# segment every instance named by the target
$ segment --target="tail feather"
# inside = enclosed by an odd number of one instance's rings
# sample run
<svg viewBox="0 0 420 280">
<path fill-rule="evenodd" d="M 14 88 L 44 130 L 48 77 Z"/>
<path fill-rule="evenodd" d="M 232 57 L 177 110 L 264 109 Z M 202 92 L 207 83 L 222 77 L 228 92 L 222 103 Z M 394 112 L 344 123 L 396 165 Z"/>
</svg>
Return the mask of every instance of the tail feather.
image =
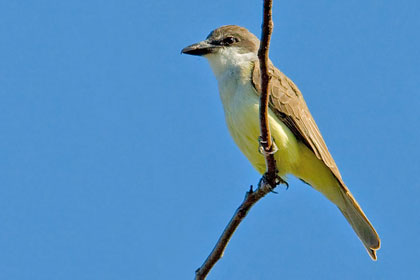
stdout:
<svg viewBox="0 0 420 280">
<path fill-rule="evenodd" d="M 340 188 L 344 203 L 338 206 L 340 210 L 354 230 L 366 248 L 369 254 L 373 260 L 377 260 L 376 252 L 380 247 L 380 239 L 377 233 L 372 225 L 352 195 L 347 188 L 343 187 L 344 188 Z"/>
</svg>

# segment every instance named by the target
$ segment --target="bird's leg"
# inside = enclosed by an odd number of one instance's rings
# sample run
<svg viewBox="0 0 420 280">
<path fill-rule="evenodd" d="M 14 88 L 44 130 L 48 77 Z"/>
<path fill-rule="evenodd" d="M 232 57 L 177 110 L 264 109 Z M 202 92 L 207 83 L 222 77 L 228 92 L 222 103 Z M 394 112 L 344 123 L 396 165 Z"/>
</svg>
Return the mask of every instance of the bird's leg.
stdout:
<svg viewBox="0 0 420 280">
<path fill-rule="evenodd" d="M 285 184 L 287 189 L 289 188 L 289 184 L 278 175 L 277 174 L 277 170 L 276 173 L 275 178 L 269 178 L 269 174 L 265 173 L 258 184 L 258 187 L 266 186 L 270 186 L 270 192 L 272 192 L 277 193 L 272 190 L 278 185 L 281 184 Z M 258 138 L 259 146 L 259 151 L 262 155 L 266 156 L 271 154 L 275 154 L 278 150 L 278 148 L 275 142 L 274 138 L 272 138 L 272 145 L 270 151 L 267 151 L 265 148 L 267 141 L 262 140 L 261 136 Z M 268 182 L 274 182 L 275 186 L 271 186 Z"/>
<path fill-rule="evenodd" d="M 262 155 L 266 156 L 271 154 L 275 154 L 278 150 L 278 148 L 276 144 L 274 138 L 272 138 L 272 145 L 270 151 L 267 151 L 265 147 L 267 145 L 267 141 L 265 141 L 260 137 L 258 138 L 259 146 L 259 151 Z"/>
</svg>

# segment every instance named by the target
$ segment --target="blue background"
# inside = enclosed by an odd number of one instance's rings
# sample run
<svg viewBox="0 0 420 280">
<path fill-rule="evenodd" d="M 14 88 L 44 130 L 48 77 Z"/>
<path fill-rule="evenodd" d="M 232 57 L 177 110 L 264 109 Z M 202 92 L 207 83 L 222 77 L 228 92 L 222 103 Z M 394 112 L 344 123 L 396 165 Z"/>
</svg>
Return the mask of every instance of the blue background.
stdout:
<svg viewBox="0 0 420 280">
<path fill-rule="evenodd" d="M 260 177 L 233 143 L 226 128 L 216 81 L 205 59 L 179 54 L 182 48 L 205 38 L 212 29 L 225 24 L 241 24 L 260 37 L 262 1 L 68 1 L 0 1 L 0 279 L 191 279 L 208 254 L 250 185 L 257 183 Z M 372 262 L 354 233 L 336 208 L 318 193 L 294 178 L 290 178 L 290 189 L 278 188 L 279 195 L 271 194 L 254 207 L 232 239 L 222 260 L 215 266 L 208 279 L 419 279 L 420 216 L 419 149 L 420 5 L 418 1 L 275 1 L 273 15 L 275 25 L 270 54 L 272 61 L 299 86 L 348 185 L 379 232 L 383 243 L 376 262 Z"/>
</svg>

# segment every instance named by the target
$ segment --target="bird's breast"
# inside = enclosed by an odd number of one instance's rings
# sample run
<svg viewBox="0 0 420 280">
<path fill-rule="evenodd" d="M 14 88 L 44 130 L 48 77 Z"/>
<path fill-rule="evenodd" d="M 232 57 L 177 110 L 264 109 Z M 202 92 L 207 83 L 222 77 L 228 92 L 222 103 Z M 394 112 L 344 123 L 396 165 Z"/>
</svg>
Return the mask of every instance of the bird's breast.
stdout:
<svg viewBox="0 0 420 280">
<path fill-rule="evenodd" d="M 227 126 L 229 131 L 235 142 L 254 167 L 261 173 L 264 173 L 266 169 L 264 156 L 259 153 L 259 148 L 258 137 L 260 136 L 259 105 L 259 99 L 257 94 L 250 79 L 232 78 L 227 77 L 223 80 L 219 80 L 219 86 L 220 96 L 223 104 Z M 280 175 L 290 172 L 292 164 L 297 161 L 298 155 L 298 148 L 295 137 L 291 132 L 275 115 L 270 109 L 269 111 L 269 120 L 272 135 L 279 149 L 275 156 L 277 161 L 283 164 L 278 164 Z"/>
</svg>

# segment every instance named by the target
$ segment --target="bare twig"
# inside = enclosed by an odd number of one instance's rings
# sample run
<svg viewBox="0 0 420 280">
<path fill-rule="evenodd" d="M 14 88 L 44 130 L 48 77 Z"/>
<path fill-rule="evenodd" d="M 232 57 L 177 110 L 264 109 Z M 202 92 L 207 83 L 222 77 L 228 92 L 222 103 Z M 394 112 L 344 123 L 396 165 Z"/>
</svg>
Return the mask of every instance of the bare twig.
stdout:
<svg viewBox="0 0 420 280">
<path fill-rule="evenodd" d="M 218 260 L 222 257 L 228 243 L 241 222 L 246 216 L 253 205 L 273 189 L 270 185 L 266 184 L 264 180 L 261 180 L 258 189 L 254 192 L 251 185 L 250 190 L 246 193 L 244 201 L 242 203 L 235 212 L 233 216 L 223 232 L 221 236 L 217 242 L 211 253 L 200 268 L 196 270 L 196 274 L 195 279 L 200 280 L 205 279 L 207 275 Z"/>
<path fill-rule="evenodd" d="M 260 63 L 261 81 L 261 87 L 260 106 L 259 110 L 260 116 L 260 124 L 261 136 L 260 143 L 266 153 L 265 157 L 267 169 L 265 176 L 265 178 L 270 185 L 274 187 L 276 186 L 276 164 L 273 152 L 273 143 L 269 127 L 268 116 L 269 90 L 269 85 L 271 78 L 268 72 L 268 57 L 271 35 L 273 27 L 272 16 L 272 1 L 264 0 L 264 12 L 262 28 L 262 33 L 258 55 Z"/>
<path fill-rule="evenodd" d="M 267 168 L 267 172 L 260 181 L 258 188 L 254 193 L 252 186 L 246 194 L 245 199 L 236 211 L 213 249 L 211 253 L 200 268 L 196 270 L 195 280 L 200 280 L 205 279 L 208 274 L 217 261 L 222 257 L 228 243 L 241 222 L 246 216 L 251 207 L 263 197 L 277 186 L 277 175 L 276 164 L 273 153 L 273 144 L 270 132 L 267 113 L 268 109 L 270 76 L 268 72 L 268 53 L 270 40 L 273 26 L 271 8 L 272 10 L 272 0 L 264 0 L 264 10 L 262 30 L 262 36 L 260 46 L 258 53 L 258 57 L 260 61 L 260 66 L 262 89 L 260 100 L 260 121 L 261 131 L 260 144 L 264 150 Z"/>
</svg>

